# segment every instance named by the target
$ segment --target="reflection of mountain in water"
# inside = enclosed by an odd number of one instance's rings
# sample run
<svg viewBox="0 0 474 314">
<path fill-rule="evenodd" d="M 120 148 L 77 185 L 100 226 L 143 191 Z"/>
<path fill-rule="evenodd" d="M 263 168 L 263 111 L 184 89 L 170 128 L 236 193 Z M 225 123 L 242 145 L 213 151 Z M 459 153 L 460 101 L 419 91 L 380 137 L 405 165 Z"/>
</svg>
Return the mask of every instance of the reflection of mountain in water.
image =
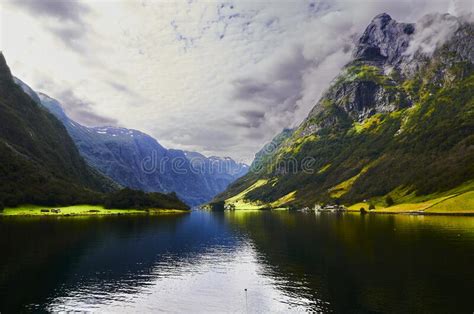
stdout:
<svg viewBox="0 0 474 314">
<path fill-rule="evenodd" d="M 365 217 L 357 215 L 322 215 L 291 213 L 234 212 L 227 216 L 231 225 L 245 233 L 252 242 L 264 271 L 264 275 L 275 279 L 286 294 L 294 297 L 295 302 L 304 299 L 310 300 L 315 308 L 329 309 L 338 312 L 403 312 L 449 313 L 454 306 L 460 312 L 469 312 L 473 305 L 469 295 L 474 287 L 474 272 L 472 266 L 474 259 L 474 232 L 469 232 L 474 224 L 474 220 L 466 217 L 417 217 L 401 215 L 369 215 Z"/>
<path fill-rule="evenodd" d="M 236 212 L 223 213 L 194 212 L 177 216 L 154 216 L 54 219 L 35 218 L 27 219 L 0 219 L 0 312 L 27 310 L 147 311 L 193 312 L 197 310 L 219 312 L 242 312 L 247 305 L 243 288 L 248 288 L 248 309 L 252 312 L 280 312 L 317 310 L 343 312 L 450 312 L 455 307 L 457 312 L 468 312 L 472 305 L 470 295 L 474 287 L 474 271 L 471 264 L 474 259 L 474 219 L 467 217 L 417 217 L 401 215 L 319 215 L 289 212 Z"/>
<path fill-rule="evenodd" d="M 0 249 L 5 257 L 0 260 L 0 311 L 16 311 L 28 304 L 28 309 L 45 310 L 45 305 L 57 298 L 64 297 L 66 290 L 81 294 L 81 289 L 96 290 L 101 292 L 93 296 L 83 295 L 90 298 L 106 297 L 108 293 L 123 292 L 132 293 L 152 280 L 162 268 L 179 273 L 179 267 L 194 262 L 209 249 L 218 245 L 225 245 L 227 250 L 235 247 L 236 238 L 224 235 L 229 232 L 224 225 L 213 219 L 210 228 L 205 228 L 203 219 L 189 219 L 189 215 L 154 217 L 111 217 L 95 219 L 23 219 L 19 220 L 7 219 L 0 221 Z M 223 238 L 227 243 L 215 243 Z M 90 302 L 101 302 L 91 299 Z"/>
</svg>

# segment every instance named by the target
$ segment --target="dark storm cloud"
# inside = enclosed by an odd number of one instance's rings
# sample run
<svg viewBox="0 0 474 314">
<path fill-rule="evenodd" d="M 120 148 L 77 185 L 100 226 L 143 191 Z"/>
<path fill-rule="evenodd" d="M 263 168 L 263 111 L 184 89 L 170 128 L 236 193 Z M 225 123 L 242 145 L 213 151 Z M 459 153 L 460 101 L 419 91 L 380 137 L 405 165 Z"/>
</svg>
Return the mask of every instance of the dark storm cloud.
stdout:
<svg viewBox="0 0 474 314">
<path fill-rule="evenodd" d="M 74 120 L 88 126 L 116 126 L 118 123 L 116 119 L 114 119 L 102 116 L 90 111 L 87 111 L 80 109 L 71 114 L 72 115 L 74 116 Z"/>
<path fill-rule="evenodd" d="M 89 12 L 89 8 L 81 3 L 77 1 L 71 0 L 16 0 L 10 2 L 20 8 L 24 9 L 34 16 L 43 16 L 48 17 L 55 18 L 62 21 L 69 21 L 78 24 L 83 24 L 82 15 Z"/>
<path fill-rule="evenodd" d="M 263 71 L 264 75 L 248 77 L 242 77 L 233 81 L 233 99 L 236 100 L 257 104 L 266 112 L 269 110 L 275 114 L 295 110 L 295 103 L 301 97 L 303 88 L 303 75 L 311 62 L 304 57 L 302 51 L 302 47 L 297 46 L 291 48 L 272 62 L 270 60 L 267 66 L 270 70 Z M 260 124 L 263 117 L 251 115 L 248 111 L 241 114 L 251 122 Z"/>
<path fill-rule="evenodd" d="M 99 115 L 94 112 L 93 108 L 94 104 L 91 102 L 85 101 L 77 97 L 72 90 L 64 90 L 58 95 L 58 99 L 61 103 L 63 107 L 70 117 L 74 120 L 82 124 L 89 126 L 110 126 L 117 125 L 117 120 Z"/>
<path fill-rule="evenodd" d="M 81 41 L 87 33 L 87 26 L 83 18 L 90 10 L 88 7 L 78 1 L 72 0 L 66 0 L 62 1 L 58 0 L 17 0 L 8 2 L 11 4 L 35 17 L 39 17 L 43 18 L 45 28 L 50 31 L 53 35 L 64 43 L 68 47 L 74 50 L 84 51 Z"/>
<path fill-rule="evenodd" d="M 259 95 L 263 94 L 270 86 L 264 82 L 261 82 L 255 79 L 249 78 L 244 78 L 242 79 L 235 80 L 233 84 L 235 88 L 234 97 L 240 100 L 246 100 L 255 98 Z"/>
<path fill-rule="evenodd" d="M 265 116 L 265 112 L 257 110 L 243 110 L 238 113 L 240 117 L 241 121 L 231 121 L 231 125 L 232 124 L 236 126 L 247 128 L 257 128 L 261 126 L 264 122 Z"/>
</svg>

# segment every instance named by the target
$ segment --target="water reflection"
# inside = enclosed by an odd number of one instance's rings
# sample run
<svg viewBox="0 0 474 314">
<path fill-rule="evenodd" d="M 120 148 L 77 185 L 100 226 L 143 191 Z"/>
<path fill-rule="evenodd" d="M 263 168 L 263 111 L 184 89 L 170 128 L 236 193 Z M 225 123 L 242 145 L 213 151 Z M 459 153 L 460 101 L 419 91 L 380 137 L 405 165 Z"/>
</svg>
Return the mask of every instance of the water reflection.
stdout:
<svg viewBox="0 0 474 314">
<path fill-rule="evenodd" d="M 229 215 L 229 220 L 246 232 L 253 242 L 255 248 L 262 256 L 259 261 L 264 264 L 267 276 L 280 277 L 284 284 L 280 286 L 290 295 L 329 302 L 329 308 L 338 312 L 433 312 L 472 311 L 474 304 L 469 293 L 474 287 L 474 270 L 471 266 L 474 261 L 474 219 L 469 217 L 417 216 L 395 215 L 371 215 L 347 214 L 341 215 L 304 213 L 250 213 L 236 212 Z"/>
<path fill-rule="evenodd" d="M 246 212 L 216 213 L 194 212 L 187 215 L 148 217 L 110 217 L 82 219 L 1 218 L 0 223 L 0 248 L 3 257 L 0 261 L 0 311 L 37 310 L 75 310 L 109 312 L 151 311 L 196 312 L 278 312 L 314 310 L 345 312 L 385 312 L 396 311 L 451 312 L 454 306 L 461 311 L 470 311 L 474 307 L 470 297 L 474 280 L 474 219 L 466 217 L 422 217 L 383 215 L 321 215 L 281 212 Z"/>
</svg>

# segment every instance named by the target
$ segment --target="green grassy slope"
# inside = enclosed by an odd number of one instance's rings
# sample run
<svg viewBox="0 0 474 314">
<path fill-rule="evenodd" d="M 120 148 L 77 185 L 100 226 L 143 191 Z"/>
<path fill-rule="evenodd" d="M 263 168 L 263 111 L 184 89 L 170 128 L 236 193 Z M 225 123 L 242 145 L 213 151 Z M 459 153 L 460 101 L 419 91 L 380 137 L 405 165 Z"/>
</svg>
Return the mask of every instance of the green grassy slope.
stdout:
<svg viewBox="0 0 474 314">
<path fill-rule="evenodd" d="M 387 74 L 379 64 L 362 60 L 356 60 L 350 63 L 332 85 L 307 118 L 291 136 L 279 145 L 278 149 L 266 163 L 263 171 L 249 173 L 234 184 L 215 200 L 232 200 L 232 196 L 239 195 L 239 199 L 251 203 L 282 206 L 312 206 L 316 203 L 327 203 L 338 202 L 349 205 L 367 200 L 377 200 L 391 194 L 396 203 L 408 202 L 407 195 L 435 197 L 462 185 L 474 178 L 474 65 L 449 48 L 452 43 L 448 43 L 435 53 L 431 59 L 426 59 L 414 74 L 402 76 L 396 71 Z M 353 109 L 349 100 L 339 95 L 355 86 L 363 92 L 376 90 L 379 97 L 375 102 L 375 107 L 383 102 L 386 106 L 362 119 L 357 118 L 363 111 L 359 108 Z M 289 160 L 297 162 L 297 171 L 281 168 Z M 467 44 L 473 49 L 472 24 L 467 29 Z M 472 194 L 465 194 L 463 204 L 472 204 Z M 314 162 L 303 169 L 304 161 L 309 156 Z M 447 206 L 456 206 L 457 198 L 453 198 Z M 254 185 L 264 179 L 266 184 Z"/>
</svg>

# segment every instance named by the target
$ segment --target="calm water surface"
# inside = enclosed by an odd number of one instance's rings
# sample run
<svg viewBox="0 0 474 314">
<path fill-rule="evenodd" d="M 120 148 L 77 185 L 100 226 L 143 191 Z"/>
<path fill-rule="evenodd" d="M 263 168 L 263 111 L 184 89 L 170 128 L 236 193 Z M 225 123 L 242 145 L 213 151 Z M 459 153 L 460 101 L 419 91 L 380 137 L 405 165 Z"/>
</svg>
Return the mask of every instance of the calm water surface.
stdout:
<svg viewBox="0 0 474 314">
<path fill-rule="evenodd" d="M 375 312 L 474 313 L 474 217 L 462 217 L 346 214 L 342 215 L 287 212 L 256 212 L 210 213 L 197 211 L 189 214 L 165 216 L 81 218 L 36 218 L 0 217 L 0 312 L 76 310 L 102 312 L 271 312 L 310 311 L 364 313 Z"/>
</svg>

